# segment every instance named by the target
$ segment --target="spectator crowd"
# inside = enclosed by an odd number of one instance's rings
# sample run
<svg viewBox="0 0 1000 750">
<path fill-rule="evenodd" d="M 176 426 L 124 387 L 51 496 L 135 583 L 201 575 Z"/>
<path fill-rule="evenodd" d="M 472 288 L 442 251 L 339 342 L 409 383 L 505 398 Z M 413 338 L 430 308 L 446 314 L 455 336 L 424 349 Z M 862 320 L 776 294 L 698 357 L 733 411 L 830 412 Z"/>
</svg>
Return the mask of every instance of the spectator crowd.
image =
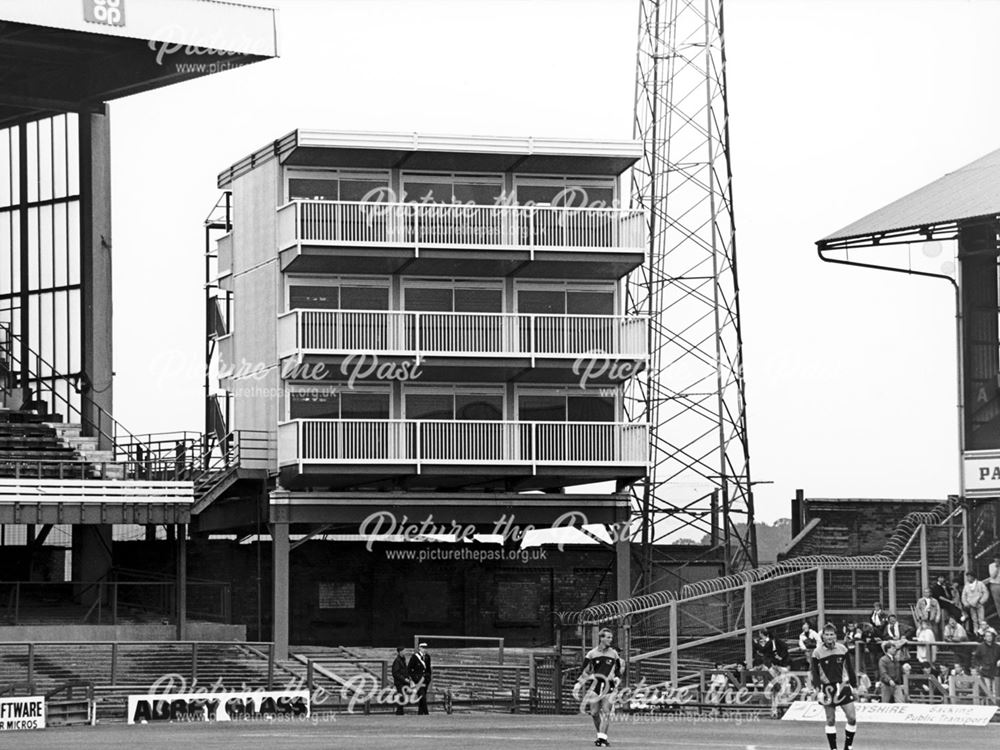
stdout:
<svg viewBox="0 0 1000 750">
<path fill-rule="evenodd" d="M 1000 626 L 1000 554 L 989 564 L 989 578 L 980 581 L 970 570 L 962 580 L 949 581 L 941 575 L 909 608 L 903 618 L 885 609 L 880 602 L 875 602 L 866 622 L 848 621 L 838 629 L 838 636 L 850 652 L 857 655 L 858 697 L 861 701 L 901 702 L 916 701 L 941 703 L 978 696 L 980 700 L 1000 703 L 1000 645 L 994 623 Z M 725 669 L 738 676 L 738 682 L 751 688 L 792 669 L 793 665 L 808 670 L 820 638 L 813 622 L 803 621 L 795 643 L 791 647 L 775 632 L 763 630 L 757 632 L 754 642 L 754 662 L 749 670 L 743 663 L 726 667 L 716 664 L 716 674 Z"/>
</svg>

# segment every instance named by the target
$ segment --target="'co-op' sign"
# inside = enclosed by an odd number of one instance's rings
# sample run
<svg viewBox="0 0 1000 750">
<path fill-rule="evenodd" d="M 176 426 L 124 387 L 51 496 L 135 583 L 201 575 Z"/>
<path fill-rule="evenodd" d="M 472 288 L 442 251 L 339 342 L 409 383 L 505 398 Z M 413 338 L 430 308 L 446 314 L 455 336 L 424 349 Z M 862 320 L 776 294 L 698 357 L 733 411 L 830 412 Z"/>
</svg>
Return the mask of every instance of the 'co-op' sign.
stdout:
<svg viewBox="0 0 1000 750">
<path fill-rule="evenodd" d="M 84 18 L 86 22 L 115 26 L 125 26 L 125 12 L 124 8 L 125 0 L 83 0 L 84 6 Z"/>
</svg>

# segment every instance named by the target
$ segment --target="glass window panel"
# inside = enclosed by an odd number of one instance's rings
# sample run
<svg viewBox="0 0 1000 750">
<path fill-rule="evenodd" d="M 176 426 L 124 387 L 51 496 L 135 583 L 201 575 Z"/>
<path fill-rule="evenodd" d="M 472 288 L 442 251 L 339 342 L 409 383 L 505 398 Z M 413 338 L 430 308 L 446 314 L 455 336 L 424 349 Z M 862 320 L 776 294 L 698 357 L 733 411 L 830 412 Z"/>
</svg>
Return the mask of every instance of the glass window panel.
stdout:
<svg viewBox="0 0 1000 750">
<path fill-rule="evenodd" d="M 341 394 L 341 419 L 388 419 L 390 415 L 389 402 L 389 393 L 348 391 Z"/>
<path fill-rule="evenodd" d="M 65 115 L 53 118 L 53 143 L 54 149 L 53 172 L 53 197 L 61 198 L 66 196 L 67 182 L 67 167 L 66 163 L 67 153 L 67 133 L 66 129 L 67 119 Z"/>
<path fill-rule="evenodd" d="M 0 130 L 0 207 L 10 206 L 13 202 L 12 192 L 15 182 L 14 178 L 16 174 L 13 162 L 15 155 L 11 150 L 17 147 L 16 132 L 14 128 Z"/>
<path fill-rule="evenodd" d="M 27 241 L 28 245 L 28 289 L 38 289 L 39 269 L 38 246 L 39 212 L 39 208 L 32 208 L 28 210 L 28 237 Z"/>
<path fill-rule="evenodd" d="M 68 271 L 67 250 L 67 219 L 68 207 L 64 204 L 54 207 L 54 224 L 53 245 L 55 258 L 53 282 L 54 286 L 64 286 L 68 283 L 67 278 Z"/>
<path fill-rule="evenodd" d="M 334 286 L 314 285 L 290 285 L 289 290 L 289 310 L 298 309 L 339 309 L 339 288 Z"/>
<path fill-rule="evenodd" d="M 289 200 L 298 199 L 339 200 L 338 179 L 311 179 L 289 178 Z"/>
<path fill-rule="evenodd" d="M 11 256 L 14 246 L 12 232 L 12 221 L 16 216 L 12 213 L 0 213 L 0 294 L 7 294 L 11 292 Z M 10 303 L 4 302 L 2 306 L 7 307 Z"/>
<path fill-rule="evenodd" d="M 454 397 L 450 394 L 406 394 L 404 403 L 405 411 L 405 418 L 409 420 L 423 419 L 454 420 Z"/>
<path fill-rule="evenodd" d="M 39 208 L 39 239 L 37 251 L 39 258 L 39 282 L 40 288 L 50 288 L 53 284 L 53 218 L 54 206 L 48 205 Z"/>
<path fill-rule="evenodd" d="M 342 286 L 341 291 L 341 307 L 345 310 L 389 310 L 389 290 L 385 287 L 364 286 L 360 287 Z"/>
<path fill-rule="evenodd" d="M 331 391 L 311 390 L 309 391 L 293 391 L 290 395 L 290 419 L 339 419 L 339 394 Z"/>
<path fill-rule="evenodd" d="M 518 417 L 520 421 L 565 421 L 566 417 L 565 397 L 556 395 L 525 395 L 521 394 L 518 401 Z"/>
<path fill-rule="evenodd" d="M 567 295 L 566 309 L 568 314 L 610 315 L 614 314 L 614 294 L 610 292 L 577 292 L 569 291 Z"/>
<path fill-rule="evenodd" d="M 611 208 L 614 204 L 614 191 L 613 187 L 602 187 L 589 186 L 582 188 L 586 193 L 587 199 L 586 206 L 597 208 Z"/>
<path fill-rule="evenodd" d="M 64 373 L 73 371 L 69 368 L 68 357 L 68 345 L 67 338 L 70 333 L 67 305 L 67 292 L 59 292 L 54 295 L 54 323 L 56 335 L 56 345 L 52 362 L 56 370 Z"/>
<path fill-rule="evenodd" d="M 80 238 L 79 215 L 79 200 L 74 200 L 67 206 L 68 216 L 68 227 L 69 249 L 68 256 L 69 264 L 68 283 L 72 285 L 79 284 L 81 279 L 80 272 Z"/>
<path fill-rule="evenodd" d="M 586 396 L 569 396 L 568 400 L 568 421 L 575 422 L 614 422 L 615 410 L 614 398 L 610 397 Z"/>
<path fill-rule="evenodd" d="M 503 191 L 502 181 L 490 184 L 455 181 L 453 188 L 454 199 L 464 204 L 471 203 L 478 205 L 495 205 L 501 196 Z"/>
<path fill-rule="evenodd" d="M 454 290 L 454 311 L 459 312 L 502 312 L 502 291 L 498 289 L 464 289 L 460 288 Z"/>
<path fill-rule="evenodd" d="M 388 186 L 388 181 L 384 179 L 380 180 L 352 179 L 341 178 L 340 183 L 340 199 L 346 201 L 361 201 L 366 199 L 370 200 L 381 196 L 381 200 L 385 199 L 381 194 Z M 379 191 L 374 194 L 373 191 Z"/>
<path fill-rule="evenodd" d="M 69 345 L 70 360 L 67 370 L 71 372 L 76 372 L 82 369 L 81 364 L 80 341 L 80 337 L 78 333 L 80 329 L 80 319 L 81 309 L 80 294 L 79 290 L 74 289 L 69 291 L 69 314 L 71 321 L 68 337 Z"/>
<path fill-rule="evenodd" d="M 69 135 L 67 144 L 68 146 L 67 158 L 68 168 L 68 191 L 69 195 L 79 195 L 79 149 L 78 126 L 78 115 L 74 114 L 67 115 L 67 126 Z"/>
<path fill-rule="evenodd" d="M 47 118 L 38 122 L 38 141 L 36 155 L 38 162 L 38 200 L 48 200 L 52 198 L 52 172 L 53 168 L 52 155 L 52 118 Z"/>
<path fill-rule="evenodd" d="M 11 265 L 11 278 L 12 291 L 16 292 L 20 290 L 20 279 L 21 257 L 19 250 L 13 250 L 10 255 Z M 20 248 L 20 225 L 17 214 L 12 214 L 11 238 L 12 248 Z"/>
<path fill-rule="evenodd" d="M 564 186 L 560 184 L 555 184 L 551 185 L 518 185 L 516 189 L 518 203 L 523 205 L 530 202 L 542 205 L 551 204 L 557 195 L 564 190 Z"/>
<path fill-rule="evenodd" d="M 404 306 L 407 311 L 453 312 L 453 290 L 449 288 L 415 287 L 405 288 Z"/>
<path fill-rule="evenodd" d="M 405 180 L 404 185 L 405 201 L 413 203 L 452 203 L 452 185 L 447 182 L 437 182 L 414 180 Z"/>
<path fill-rule="evenodd" d="M 561 290 L 519 290 L 517 298 L 518 313 L 553 314 L 565 314 L 565 293 Z"/>
<path fill-rule="evenodd" d="M 456 420 L 480 421 L 499 421 L 503 419 L 503 395 L 469 395 L 455 394 L 455 416 Z"/>
<path fill-rule="evenodd" d="M 38 126 L 37 122 L 33 122 L 26 125 L 27 137 L 27 162 L 26 167 L 28 176 L 27 181 L 28 190 L 27 193 L 27 201 L 34 202 L 38 200 L 38 163 L 36 153 Z"/>
<path fill-rule="evenodd" d="M 45 362 L 51 363 L 54 357 L 53 341 L 54 337 L 53 320 L 53 304 L 52 293 L 39 295 L 40 327 L 38 331 L 39 346 L 36 350 Z M 48 373 L 51 369 L 43 362 L 41 366 L 44 372 Z"/>
</svg>

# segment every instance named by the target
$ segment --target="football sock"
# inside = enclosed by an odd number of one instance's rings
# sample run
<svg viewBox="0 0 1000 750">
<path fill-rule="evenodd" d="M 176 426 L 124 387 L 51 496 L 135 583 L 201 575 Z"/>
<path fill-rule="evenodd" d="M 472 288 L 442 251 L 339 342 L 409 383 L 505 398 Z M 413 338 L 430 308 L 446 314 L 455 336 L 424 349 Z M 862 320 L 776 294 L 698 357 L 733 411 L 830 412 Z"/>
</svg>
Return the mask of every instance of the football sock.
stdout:
<svg viewBox="0 0 1000 750">
<path fill-rule="evenodd" d="M 848 723 L 846 727 L 844 750 L 851 750 L 857 727 L 857 725 Z"/>
<path fill-rule="evenodd" d="M 837 741 L 836 726 L 832 726 L 826 725 L 825 730 L 830 749 L 833 750 L 837 750 Z"/>
</svg>

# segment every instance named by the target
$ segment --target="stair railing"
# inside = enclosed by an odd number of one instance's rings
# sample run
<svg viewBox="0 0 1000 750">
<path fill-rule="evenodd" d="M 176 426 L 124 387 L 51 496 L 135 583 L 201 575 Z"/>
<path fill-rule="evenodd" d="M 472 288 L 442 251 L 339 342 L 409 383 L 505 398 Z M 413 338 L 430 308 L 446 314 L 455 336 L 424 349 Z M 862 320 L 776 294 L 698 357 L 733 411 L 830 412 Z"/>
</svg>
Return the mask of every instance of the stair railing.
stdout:
<svg viewBox="0 0 1000 750">
<path fill-rule="evenodd" d="M 67 415 L 75 417 L 85 429 L 92 429 L 95 435 L 106 440 L 111 446 L 115 458 L 127 457 L 128 453 L 124 449 L 124 438 L 128 438 L 128 442 L 139 443 L 138 438 L 113 417 L 110 413 L 98 404 L 80 388 L 79 382 L 73 383 L 74 379 L 59 372 L 55 366 L 28 346 L 29 363 L 22 363 L 18 355 L 19 347 L 14 345 L 23 343 L 21 337 L 13 332 L 8 324 L 0 322 L 0 326 L 5 332 L 0 335 L 0 339 L 7 342 L 11 373 L 15 373 L 27 364 L 25 388 L 35 385 L 41 397 L 43 389 L 52 397 L 53 413 L 57 406 L 65 407 Z M 65 381 L 80 395 L 81 407 L 77 406 L 55 387 L 55 382 Z M 92 409 L 97 421 L 88 416 Z M 48 374 L 42 374 L 43 365 L 48 370 Z M 36 368 L 31 369 L 32 360 Z"/>
</svg>

